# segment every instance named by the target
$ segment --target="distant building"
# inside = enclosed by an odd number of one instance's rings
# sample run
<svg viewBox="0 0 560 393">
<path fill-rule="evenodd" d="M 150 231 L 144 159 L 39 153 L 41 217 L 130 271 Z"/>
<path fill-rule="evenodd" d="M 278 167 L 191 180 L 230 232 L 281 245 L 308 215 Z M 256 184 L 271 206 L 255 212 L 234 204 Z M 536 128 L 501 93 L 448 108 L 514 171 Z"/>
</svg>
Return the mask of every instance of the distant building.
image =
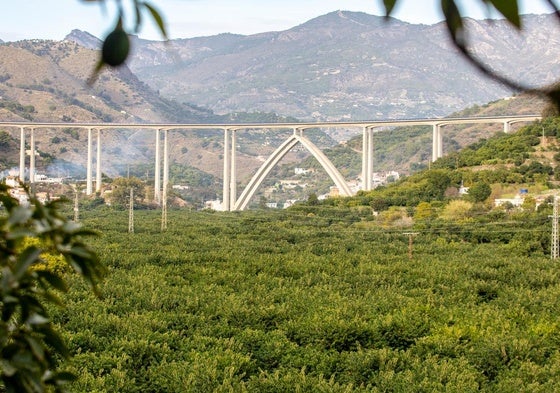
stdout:
<svg viewBox="0 0 560 393">
<path fill-rule="evenodd" d="M 497 207 L 501 206 L 507 203 L 511 203 L 514 207 L 519 207 L 523 204 L 524 200 L 524 197 L 518 194 L 514 198 L 504 199 L 495 199 L 494 204 Z"/>
<path fill-rule="evenodd" d="M 299 201 L 296 199 L 289 199 L 291 200 L 286 200 L 283 205 L 284 210 L 285 209 L 290 207 L 294 205 L 294 204 Z"/>
<path fill-rule="evenodd" d="M 312 169 L 308 169 L 296 167 L 294 170 L 294 173 L 297 175 L 304 175 L 310 173 L 314 173 L 315 171 L 315 169 L 311 168 Z"/>
</svg>

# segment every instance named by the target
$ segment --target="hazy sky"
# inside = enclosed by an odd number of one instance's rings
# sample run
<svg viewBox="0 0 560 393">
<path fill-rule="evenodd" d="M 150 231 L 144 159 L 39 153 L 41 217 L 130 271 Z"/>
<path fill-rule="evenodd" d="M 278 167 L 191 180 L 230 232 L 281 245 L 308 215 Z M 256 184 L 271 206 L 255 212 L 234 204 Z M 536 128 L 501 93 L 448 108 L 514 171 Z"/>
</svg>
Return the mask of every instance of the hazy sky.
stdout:
<svg viewBox="0 0 560 393">
<path fill-rule="evenodd" d="M 342 10 L 360 11 L 377 15 L 382 15 L 381 0 L 152 0 L 149 2 L 159 9 L 166 20 L 171 38 L 186 38 L 211 35 L 227 32 L 242 34 L 251 34 L 260 32 L 284 30 L 331 11 Z M 107 13 L 97 4 L 80 0 L 4 0 L 0 13 L 0 40 L 11 41 L 30 38 L 52 39 L 59 40 L 75 28 L 87 31 L 98 37 L 104 37 L 114 24 L 112 6 L 113 0 L 106 1 L 108 8 Z M 437 8 L 440 0 L 400 0 L 401 6 L 394 15 L 399 19 L 413 23 L 432 24 L 443 20 Z M 546 13 L 550 12 L 543 0 L 522 0 L 522 13 Z M 485 10 L 477 7 L 479 0 L 459 0 L 470 17 L 485 18 Z M 139 36 L 149 39 L 157 39 L 161 38 L 148 23 L 149 27 L 142 30 Z M 130 0 L 121 0 L 126 3 Z"/>
</svg>

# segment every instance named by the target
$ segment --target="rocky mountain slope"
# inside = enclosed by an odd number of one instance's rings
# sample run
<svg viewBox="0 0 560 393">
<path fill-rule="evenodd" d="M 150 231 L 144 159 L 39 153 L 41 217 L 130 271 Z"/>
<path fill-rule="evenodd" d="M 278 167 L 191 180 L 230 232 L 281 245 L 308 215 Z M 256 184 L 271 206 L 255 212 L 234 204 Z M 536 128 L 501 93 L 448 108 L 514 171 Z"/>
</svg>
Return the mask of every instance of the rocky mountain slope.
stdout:
<svg viewBox="0 0 560 393">
<path fill-rule="evenodd" d="M 194 102 L 220 113 L 260 110 L 286 114 L 304 119 L 336 120 L 351 119 L 408 118 L 442 116 L 474 104 L 481 104 L 511 95 L 511 92 L 482 76 L 460 57 L 447 41 L 444 25 L 416 25 L 355 12 L 338 11 L 317 18 L 288 30 L 245 36 L 228 34 L 173 41 L 167 45 L 157 42 L 136 39 L 130 67 L 140 78 L 163 95 L 181 102 Z M 521 35 L 501 21 L 467 20 L 468 29 L 475 41 L 475 52 L 495 69 L 531 84 L 540 85 L 553 83 L 560 74 L 560 36 L 556 21 L 552 15 L 531 15 L 524 18 L 525 32 Z"/>
<path fill-rule="evenodd" d="M 215 117 L 211 112 L 190 106 L 180 104 L 163 98 L 141 81 L 126 66 L 115 70 L 104 70 L 94 84 L 90 86 L 86 82 L 91 75 L 97 58 L 96 51 L 85 48 L 71 41 L 24 40 L 0 45 L 0 118 L 5 121 L 26 120 L 42 121 L 141 122 L 174 121 L 192 122 L 215 121 Z"/>
</svg>

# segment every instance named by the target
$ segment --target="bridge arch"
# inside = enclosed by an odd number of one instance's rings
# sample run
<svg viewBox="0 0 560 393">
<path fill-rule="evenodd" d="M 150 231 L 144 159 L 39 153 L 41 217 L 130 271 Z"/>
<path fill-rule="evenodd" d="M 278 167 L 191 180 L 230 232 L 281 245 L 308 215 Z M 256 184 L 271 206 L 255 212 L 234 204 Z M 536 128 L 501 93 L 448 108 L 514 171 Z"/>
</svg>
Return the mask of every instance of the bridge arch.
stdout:
<svg viewBox="0 0 560 393">
<path fill-rule="evenodd" d="M 309 151 L 317 160 L 325 170 L 338 188 L 342 196 L 351 196 L 352 192 L 349 187 L 344 178 L 324 153 L 307 138 L 302 135 L 301 131 L 297 131 L 281 144 L 269 157 L 257 171 L 243 191 L 234 206 L 233 210 L 244 210 L 266 177 L 281 159 L 294 147 L 299 143 Z"/>
</svg>

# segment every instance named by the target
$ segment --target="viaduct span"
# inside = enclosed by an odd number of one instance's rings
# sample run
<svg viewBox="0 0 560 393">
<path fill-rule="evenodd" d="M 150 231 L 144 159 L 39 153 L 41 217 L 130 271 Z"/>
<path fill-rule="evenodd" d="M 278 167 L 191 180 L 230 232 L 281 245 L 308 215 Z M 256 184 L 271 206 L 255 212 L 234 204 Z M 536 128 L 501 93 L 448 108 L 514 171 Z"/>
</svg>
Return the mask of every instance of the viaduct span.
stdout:
<svg viewBox="0 0 560 393">
<path fill-rule="evenodd" d="M 433 127 L 432 148 L 432 162 L 443 156 L 442 127 L 455 124 L 503 124 L 503 131 L 508 133 L 512 124 L 540 120 L 541 116 L 533 115 L 491 117 L 364 121 L 344 122 L 288 123 L 207 124 L 181 124 L 171 123 L 149 124 L 123 123 L 66 123 L 0 122 L 0 127 L 20 128 L 20 180 L 25 182 L 25 142 L 26 130 L 30 131 L 30 142 L 29 181 L 32 185 L 35 181 L 35 129 L 48 129 L 79 128 L 87 130 L 86 194 L 90 196 L 93 192 L 93 131 L 96 130 L 96 169 L 95 192 L 101 191 L 102 139 L 102 131 L 129 129 L 142 129 L 153 130 L 155 135 L 155 169 L 154 198 L 157 203 L 165 203 L 165 198 L 161 199 L 167 189 L 169 172 L 168 131 L 179 130 L 224 130 L 224 151 L 222 208 L 227 211 L 244 210 L 260 185 L 272 169 L 293 147 L 300 144 L 316 158 L 336 185 L 341 195 L 348 196 L 353 194 L 344 178 L 322 151 L 305 136 L 305 130 L 317 128 L 357 128 L 362 130 L 362 153 L 361 190 L 372 190 L 373 166 L 373 134 L 386 128 L 424 125 Z M 274 151 L 256 172 L 239 196 L 237 190 L 236 167 L 236 133 L 245 130 L 272 130 L 293 130 L 293 134 Z"/>
</svg>

